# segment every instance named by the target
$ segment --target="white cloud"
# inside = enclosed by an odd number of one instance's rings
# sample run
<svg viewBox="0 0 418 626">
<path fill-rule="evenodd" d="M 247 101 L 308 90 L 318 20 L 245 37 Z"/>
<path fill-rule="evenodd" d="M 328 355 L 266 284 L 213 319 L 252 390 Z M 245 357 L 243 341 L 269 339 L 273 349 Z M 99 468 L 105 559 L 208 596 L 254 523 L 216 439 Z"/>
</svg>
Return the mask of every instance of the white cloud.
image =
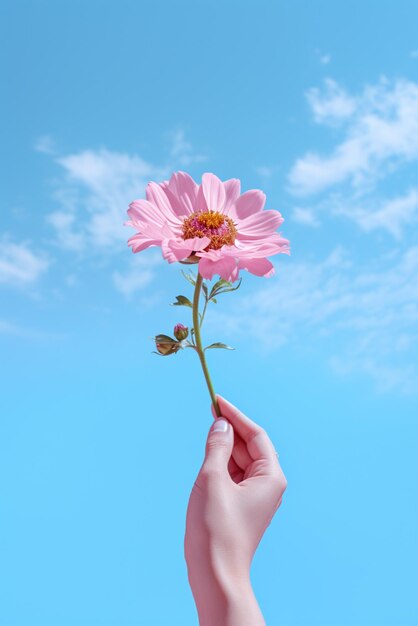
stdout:
<svg viewBox="0 0 418 626">
<path fill-rule="evenodd" d="M 56 243 L 61 247 L 70 251 L 81 252 L 85 245 L 85 235 L 82 231 L 77 232 L 74 227 L 76 223 L 76 213 L 59 210 L 47 215 L 47 222 L 56 230 Z"/>
<path fill-rule="evenodd" d="M 156 276 L 156 268 L 161 264 L 161 255 L 154 252 L 149 252 L 141 255 L 135 254 L 132 257 L 128 268 L 123 271 L 115 271 L 112 275 L 113 282 L 117 290 L 129 300 L 138 291 L 143 289 L 151 283 Z"/>
<path fill-rule="evenodd" d="M 379 258 L 367 266 L 358 266 L 345 250 L 338 248 L 321 262 L 292 262 L 278 269 L 278 276 L 244 301 L 234 302 L 233 311 L 222 314 L 213 310 L 210 318 L 223 333 L 224 338 L 244 332 L 247 337 L 252 336 L 263 350 L 283 350 L 284 344 L 291 344 L 302 350 L 313 348 L 319 354 L 328 354 L 331 366 L 347 373 L 352 371 L 372 377 L 380 388 L 396 388 L 405 392 L 418 391 L 418 369 L 416 359 L 418 347 L 418 245 L 402 253 L 394 252 Z"/>
<path fill-rule="evenodd" d="M 343 214 L 356 222 L 364 232 L 369 232 L 380 229 L 386 230 L 390 234 L 397 240 L 401 240 L 403 235 L 404 227 L 418 223 L 418 190 L 414 188 L 408 191 L 405 195 L 384 201 L 379 208 L 349 206 L 349 208 L 343 206 L 338 209 L 335 209 L 335 213 Z"/>
<path fill-rule="evenodd" d="M 122 224 L 127 218 L 126 211 L 130 202 L 136 198 L 143 197 L 146 184 L 153 179 L 160 180 L 165 178 L 169 172 L 168 168 L 155 167 L 138 156 L 101 149 L 97 151 L 87 150 L 58 158 L 57 161 L 64 170 L 65 178 L 59 182 L 55 195 L 59 208 L 46 217 L 56 234 L 56 243 L 62 248 L 78 252 L 99 250 L 114 251 L 125 244 L 131 232 Z"/>
<path fill-rule="evenodd" d="M 354 113 L 357 105 L 356 99 L 348 95 L 346 91 L 333 80 L 328 78 L 324 81 L 325 87 L 322 91 L 317 88 L 311 88 L 306 92 L 306 96 L 314 116 L 314 120 L 318 123 L 332 124 L 351 117 Z"/>
<path fill-rule="evenodd" d="M 315 227 L 319 226 L 319 222 L 313 210 L 309 208 L 295 207 L 292 212 L 291 216 L 292 220 L 306 226 Z"/>
<path fill-rule="evenodd" d="M 168 134 L 168 137 L 171 143 L 170 155 L 174 161 L 183 166 L 188 166 L 194 163 L 206 162 L 207 158 L 205 155 L 196 153 L 191 142 L 187 141 L 186 139 L 184 130 L 180 128 L 175 130 Z"/>
<path fill-rule="evenodd" d="M 261 178 L 266 182 L 270 180 L 276 172 L 280 169 L 278 165 L 274 166 L 261 165 L 257 167 L 256 166 L 255 170 L 258 175 Z"/>
<path fill-rule="evenodd" d="M 309 152 L 297 160 L 290 172 L 288 177 L 291 193 L 302 196 L 318 193 L 338 184 L 349 183 L 354 189 L 371 188 L 379 178 L 398 168 L 400 164 L 418 159 L 418 84 L 404 79 L 399 79 L 393 82 L 382 76 L 378 84 L 366 86 L 361 94 L 355 97 L 356 106 L 354 110 L 354 99 L 344 93 L 335 81 L 326 81 L 324 91 L 310 90 L 307 96 L 315 118 L 322 123 L 329 123 L 344 112 L 347 119 L 345 136 L 329 155 L 322 155 L 315 152 Z"/>
<path fill-rule="evenodd" d="M 13 243 L 4 236 L 0 243 L 0 284 L 4 284 L 18 287 L 27 286 L 35 283 L 48 268 L 49 262 L 44 255 L 37 254 L 31 251 L 27 243 Z"/>
</svg>

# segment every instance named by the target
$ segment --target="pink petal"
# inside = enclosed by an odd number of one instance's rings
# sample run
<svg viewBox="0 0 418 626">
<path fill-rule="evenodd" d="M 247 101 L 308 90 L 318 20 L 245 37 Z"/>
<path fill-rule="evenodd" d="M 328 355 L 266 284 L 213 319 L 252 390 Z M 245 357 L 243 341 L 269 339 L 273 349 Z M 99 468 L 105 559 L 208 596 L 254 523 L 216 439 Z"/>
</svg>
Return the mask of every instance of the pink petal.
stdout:
<svg viewBox="0 0 418 626">
<path fill-rule="evenodd" d="M 274 210 L 264 210 L 253 214 L 238 223 L 238 230 L 237 237 L 238 239 L 261 238 L 268 236 L 278 228 L 284 221 L 280 213 Z"/>
<path fill-rule="evenodd" d="M 164 240 L 162 243 L 163 256 L 170 262 L 179 261 L 184 259 L 189 256 L 192 252 L 201 250 L 208 246 L 210 242 L 210 238 L 204 237 L 201 238 L 197 237 L 185 240 L 177 239 L 172 239 Z"/>
<path fill-rule="evenodd" d="M 169 223 L 173 225 L 180 225 L 181 221 L 174 211 L 165 192 L 163 190 L 157 183 L 149 182 L 146 188 L 146 194 L 147 200 L 155 206 Z"/>
<path fill-rule="evenodd" d="M 202 185 L 201 185 L 208 209 L 214 211 L 223 212 L 226 196 L 225 189 L 220 179 L 212 173 L 205 173 L 202 177 Z"/>
<path fill-rule="evenodd" d="M 205 278 L 210 279 L 216 274 L 225 280 L 232 282 L 237 281 L 239 274 L 239 272 L 236 259 L 232 256 L 223 256 L 217 260 L 212 260 L 206 256 L 200 258 L 199 264 L 198 266 L 200 274 Z"/>
<path fill-rule="evenodd" d="M 177 234 L 178 227 L 172 226 L 170 227 L 164 217 L 159 211 L 156 206 L 145 200 L 138 200 L 131 203 L 128 213 L 132 220 L 125 224 L 132 226 L 137 229 L 142 237 L 151 239 L 155 239 L 159 241 L 165 238 L 174 238 Z"/>
<path fill-rule="evenodd" d="M 140 199 L 141 200 L 136 200 L 130 203 L 129 208 L 127 212 L 133 223 L 138 227 L 144 223 L 150 221 L 157 224 L 162 225 L 164 222 L 162 215 L 154 205 L 146 200 Z"/>
<path fill-rule="evenodd" d="M 128 246 L 132 246 L 132 252 L 136 253 L 141 251 L 151 246 L 156 246 L 160 245 L 161 241 L 155 239 L 145 238 L 139 234 L 135 234 L 130 238 L 128 240 Z"/>
<path fill-rule="evenodd" d="M 243 194 L 236 200 L 235 205 L 235 209 L 236 213 L 239 218 L 244 219 L 247 217 L 260 211 L 264 208 L 266 197 L 262 191 L 258 190 L 249 190 Z"/>
<path fill-rule="evenodd" d="M 204 212 L 208 210 L 208 208 L 205 197 L 203 191 L 202 185 L 200 185 L 198 189 L 198 191 L 196 199 L 196 207 L 195 211 L 198 212 Z"/>
<path fill-rule="evenodd" d="M 240 194 L 240 187 L 241 187 L 239 179 L 230 179 L 223 182 L 226 196 L 224 210 L 224 214 L 229 214 L 231 208 L 239 196 Z"/>
<path fill-rule="evenodd" d="M 238 240 L 235 243 L 236 255 L 241 258 L 258 258 L 275 255 L 281 253 L 289 253 L 289 240 L 280 237 L 278 238 L 268 238 L 261 240 L 246 240 L 242 241 Z"/>
<path fill-rule="evenodd" d="M 181 212 L 176 211 L 178 215 L 189 215 L 195 211 L 197 194 L 199 188 L 191 176 L 185 172 L 180 171 L 172 174 L 169 183 L 167 191 L 177 199 Z"/>
<path fill-rule="evenodd" d="M 201 251 L 209 245 L 211 240 L 207 237 L 194 237 L 196 238 L 191 238 L 184 240 L 184 243 L 189 247 L 191 251 Z"/>
<path fill-rule="evenodd" d="M 258 258 L 254 259 L 240 259 L 237 266 L 241 269 L 244 269 L 255 275 L 260 276 L 269 277 L 273 275 L 275 271 L 272 263 L 268 259 L 264 258 Z"/>
</svg>

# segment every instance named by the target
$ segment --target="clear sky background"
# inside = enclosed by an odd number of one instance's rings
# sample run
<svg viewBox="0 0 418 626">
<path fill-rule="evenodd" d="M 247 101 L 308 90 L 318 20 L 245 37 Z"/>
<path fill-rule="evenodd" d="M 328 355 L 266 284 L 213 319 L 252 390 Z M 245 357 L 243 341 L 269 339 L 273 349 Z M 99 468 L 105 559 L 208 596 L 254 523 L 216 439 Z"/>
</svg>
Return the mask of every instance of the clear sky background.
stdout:
<svg viewBox="0 0 418 626">
<path fill-rule="evenodd" d="M 242 179 L 242 189 L 261 188 L 267 193 L 267 208 L 279 209 L 285 218 L 281 232 L 292 241 L 292 255 L 275 257 L 276 276 L 262 280 L 246 274 L 239 292 L 225 295 L 207 314 L 206 339 L 234 344 L 236 352 L 214 351 L 209 356 L 216 389 L 267 429 L 278 451 L 289 485 L 281 508 L 266 533 L 253 562 L 252 582 L 269 626 L 412 626 L 418 624 L 418 476 L 417 467 L 418 419 L 418 4 L 413 1 L 384 2 L 278 1 L 174 2 L 5 0 L 0 11 L 1 52 L 0 337 L 0 626 L 190 626 L 198 624 L 183 557 L 184 516 L 190 491 L 203 457 L 204 444 L 211 421 L 210 403 L 195 353 L 187 350 L 165 360 L 152 354 L 152 335 L 170 332 L 175 322 L 190 323 L 189 310 L 170 307 L 176 295 L 192 293 L 177 267 L 166 264 L 156 248 L 134 256 L 125 242 L 133 231 L 123 226 L 129 201 L 143 196 L 147 180 L 161 181 L 180 168 L 198 179 L 206 171 Z"/>
</svg>

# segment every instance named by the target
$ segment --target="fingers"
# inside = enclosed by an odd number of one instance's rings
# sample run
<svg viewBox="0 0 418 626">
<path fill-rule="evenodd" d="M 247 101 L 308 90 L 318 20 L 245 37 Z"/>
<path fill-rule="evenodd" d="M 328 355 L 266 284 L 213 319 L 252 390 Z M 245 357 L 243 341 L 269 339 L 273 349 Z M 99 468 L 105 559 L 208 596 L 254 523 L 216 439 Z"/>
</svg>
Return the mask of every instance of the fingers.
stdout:
<svg viewBox="0 0 418 626">
<path fill-rule="evenodd" d="M 247 446 L 240 436 L 235 432 L 234 442 L 234 446 L 232 454 L 234 459 L 239 467 L 244 470 L 253 462 L 253 458 L 250 455 L 248 451 Z"/>
<path fill-rule="evenodd" d="M 246 444 L 238 433 L 236 429 L 234 429 L 234 445 L 232 453 L 232 456 L 239 467 L 244 470 L 253 462 L 253 458 L 249 454 Z M 213 405 L 211 405 L 213 417 L 217 420 L 217 416 L 215 411 Z"/>
<path fill-rule="evenodd" d="M 243 480 L 244 473 L 243 471 L 236 462 L 233 457 L 234 456 L 231 456 L 228 465 L 228 470 L 231 477 L 234 482 L 238 484 L 239 483 Z"/>
<path fill-rule="evenodd" d="M 218 394 L 217 398 L 220 410 L 222 416 L 226 417 L 231 423 L 234 429 L 246 444 L 248 451 L 253 461 L 263 460 L 275 466 L 278 462 L 273 444 L 264 429 L 247 417 L 232 404 Z"/>
</svg>

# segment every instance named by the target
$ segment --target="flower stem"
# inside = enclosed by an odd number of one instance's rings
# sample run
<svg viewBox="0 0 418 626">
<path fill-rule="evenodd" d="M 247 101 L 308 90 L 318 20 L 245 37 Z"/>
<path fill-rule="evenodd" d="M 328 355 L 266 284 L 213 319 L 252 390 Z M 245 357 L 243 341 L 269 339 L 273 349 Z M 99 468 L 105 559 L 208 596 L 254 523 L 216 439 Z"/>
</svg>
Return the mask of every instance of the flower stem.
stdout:
<svg viewBox="0 0 418 626">
<path fill-rule="evenodd" d="M 195 287 L 193 302 L 193 323 L 196 345 L 196 350 L 199 356 L 202 368 L 215 411 L 218 417 L 220 416 L 220 412 L 211 378 L 209 372 L 201 339 L 199 317 L 199 300 L 203 278 L 198 271 Z"/>
</svg>

